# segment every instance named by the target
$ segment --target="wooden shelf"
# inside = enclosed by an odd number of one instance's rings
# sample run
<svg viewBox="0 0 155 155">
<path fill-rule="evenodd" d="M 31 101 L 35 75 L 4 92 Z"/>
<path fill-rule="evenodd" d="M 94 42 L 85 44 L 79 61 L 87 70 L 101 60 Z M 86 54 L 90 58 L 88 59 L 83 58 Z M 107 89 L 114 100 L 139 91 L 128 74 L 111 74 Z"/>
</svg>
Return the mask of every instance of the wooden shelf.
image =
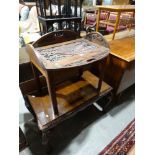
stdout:
<svg viewBox="0 0 155 155">
<path fill-rule="evenodd" d="M 55 124 L 56 122 L 60 122 L 61 119 L 64 119 L 73 114 L 86 107 L 91 104 L 102 96 L 106 95 L 108 93 L 112 90 L 111 86 L 110 86 L 104 82 L 102 82 L 102 86 L 100 92 L 97 91 L 98 85 L 98 77 L 97 77 L 90 72 L 89 71 L 85 71 L 82 76 L 78 81 L 67 81 L 60 85 L 56 87 L 56 95 L 58 106 L 59 114 L 58 116 L 54 115 L 51 102 L 48 94 L 40 95 L 39 96 L 34 94 L 28 95 L 28 98 L 32 107 L 33 108 L 37 118 L 40 130 L 43 130 L 47 128 L 47 126 L 51 126 Z"/>
</svg>

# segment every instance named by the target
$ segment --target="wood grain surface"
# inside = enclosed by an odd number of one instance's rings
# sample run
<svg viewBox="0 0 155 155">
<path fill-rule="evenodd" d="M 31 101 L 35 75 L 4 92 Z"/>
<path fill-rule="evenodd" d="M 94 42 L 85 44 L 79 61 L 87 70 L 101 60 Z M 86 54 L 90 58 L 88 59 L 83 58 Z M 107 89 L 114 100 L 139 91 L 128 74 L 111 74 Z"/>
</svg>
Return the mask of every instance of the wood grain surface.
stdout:
<svg viewBox="0 0 155 155">
<path fill-rule="evenodd" d="M 115 56 L 119 58 L 128 62 L 133 61 L 135 58 L 135 37 L 128 37 L 126 38 L 114 40 L 109 42 L 110 46 L 110 54 Z"/>
<path fill-rule="evenodd" d="M 75 111 L 80 105 L 85 104 L 94 100 L 94 101 L 100 96 L 104 95 L 113 89 L 107 84 L 103 81 L 100 92 L 99 94 L 97 90 L 98 86 L 98 81 L 99 79 L 94 75 L 88 71 L 85 71 L 83 74 L 81 79 L 76 82 L 68 81 L 67 81 L 60 85 L 56 87 L 56 95 L 59 112 L 59 116 L 54 115 L 52 105 L 48 93 L 46 93 L 43 95 L 38 95 L 34 94 L 28 95 L 28 99 L 30 100 L 30 104 L 31 104 L 37 117 L 39 126 L 41 130 L 49 123 L 68 113 L 72 111 Z"/>
<path fill-rule="evenodd" d="M 135 38 L 133 37 L 127 37 L 129 38 L 125 38 L 111 41 L 110 43 L 109 41 L 110 49 L 110 55 L 109 55 L 106 63 L 104 81 L 111 85 L 112 86 L 114 90 L 114 94 L 117 95 L 119 94 L 127 88 L 134 84 L 135 82 Z"/>
</svg>

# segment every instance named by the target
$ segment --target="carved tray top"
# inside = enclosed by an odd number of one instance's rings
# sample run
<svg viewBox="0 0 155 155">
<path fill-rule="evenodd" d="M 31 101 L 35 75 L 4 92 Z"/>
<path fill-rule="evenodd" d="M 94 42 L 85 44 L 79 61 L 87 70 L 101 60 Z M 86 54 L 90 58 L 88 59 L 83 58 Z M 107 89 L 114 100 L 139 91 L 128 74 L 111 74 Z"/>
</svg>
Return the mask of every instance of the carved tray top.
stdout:
<svg viewBox="0 0 155 155">
<path fill-rule="evenodd" d="M 109 49 L 107 48 L 91 42 L 85 39 L 82 38 L 74 40 L 65 42 L 52 45 L 36 48 L 34 49 L 35 54 L 46 70 L 47 69 L 55 69 L 66 68 L 84 65 L 100 60 L 107 56 L 109 53 Z"/>
</svg>

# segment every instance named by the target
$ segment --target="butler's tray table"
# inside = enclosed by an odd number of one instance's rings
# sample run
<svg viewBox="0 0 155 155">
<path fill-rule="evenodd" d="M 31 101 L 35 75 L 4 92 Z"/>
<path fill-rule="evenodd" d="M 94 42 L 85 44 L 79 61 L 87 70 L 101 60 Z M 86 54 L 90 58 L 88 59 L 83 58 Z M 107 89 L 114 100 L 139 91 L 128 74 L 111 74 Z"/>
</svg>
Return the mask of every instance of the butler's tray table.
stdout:
<svg viewBox="0 0 155 155">
<path fill-rule="evenodd" d="M 109 49 L 103 46 L 101 46 L 86 39 L 82 38 L 78 38 L 73 40 L 46 46 L 36 47 L 31 46 L 33 45 L 28 45 L 28 49 L 30 57 L 31 62 L 34 70 L 35 80 L 37 83 L 38 89 L 36 93 L 32 93 L 28 95 L 28 99 L 36 116 L 39 128 L 41 131 L 46 130 L 79 111 L 90 105 L 101 97 L 109 93 L 112 89 L 109 85 L 102 81 L 103 77 L 104 59 L 109 55 Z M 98 66 L 100 73 L 99 77 L 97 77 L 90 72 L 92 65 Z M 40 76 L 38 79 L 38 69 L 42 74 L 46 83 L 47 89 L 44 89 L 41 83 Z"/>
</svg>

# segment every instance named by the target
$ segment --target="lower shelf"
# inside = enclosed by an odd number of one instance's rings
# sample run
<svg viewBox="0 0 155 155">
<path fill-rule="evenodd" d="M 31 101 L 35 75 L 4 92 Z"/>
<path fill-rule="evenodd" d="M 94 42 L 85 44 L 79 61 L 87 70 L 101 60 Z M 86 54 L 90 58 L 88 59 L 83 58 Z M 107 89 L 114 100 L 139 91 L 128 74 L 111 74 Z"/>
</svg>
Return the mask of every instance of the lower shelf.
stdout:
<svg viewBox="0 0 155 155">
<path fill-rule="evenodd" d="M 28 98 L 33 109 L 37 117 L 40 130 L 43 130 L 47 128 L 47 126 L 51 126 L 51 125 L 64 119 L 70 115 L 73 114 L 86 107 L 98 99 L 102 96 L 106 95 L 108 93 L 112 90 L 111 86 L 110 86 L 104 82 L 102 82 L 102 86 L 100 92 L 97 91 L 98 83 L 98 78 L 90 72 L 89 71 L 85 71 L 82 76 L 77 82 L 67 81 L 60 85 L 56 88 L 56 94 L 58 105 L 59 115 L 57 116 L 54 115 L 52 107 L 48 93 L 43 95 L 39 95 L 39 96 L 34 94 L 28 95 Z"/>
</svg>

